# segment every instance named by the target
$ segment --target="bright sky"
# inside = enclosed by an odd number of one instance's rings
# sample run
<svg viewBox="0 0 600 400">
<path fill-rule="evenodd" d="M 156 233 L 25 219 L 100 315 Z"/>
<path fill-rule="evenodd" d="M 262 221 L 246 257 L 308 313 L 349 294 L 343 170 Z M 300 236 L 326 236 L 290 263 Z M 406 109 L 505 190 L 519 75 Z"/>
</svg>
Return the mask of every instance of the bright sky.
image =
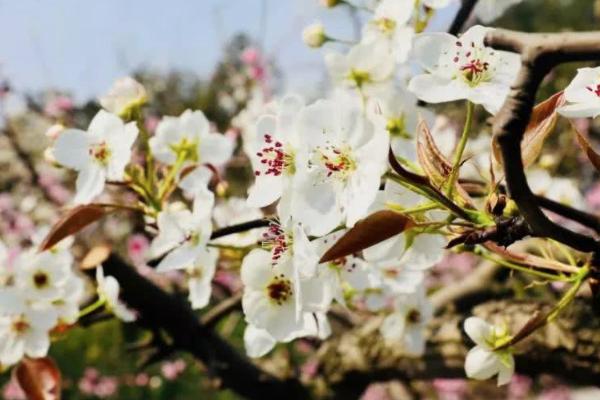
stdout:
<svg viewBox="0 0 600 400">
<path fill-rule="evenodd" d="M 197 72 L 201 77 L 210 74 L 221 53 L 223 43 L 236 32 L 245 32 L 256 38 L 261 38 L 267 53 L 274 55 L 291 88 L 310 81 L 317 83 L 322 73 L 322 57 L 319 51 L 309 49 L 302 43 L 301 33 L 304 26 L 317 20 L 323 22 L 328 32 L 335 37 L 352 39 L 352 24 L 345 6 L 328 11 L 317 5 L 319 0 L 63 0 L 0 0 L 0 74 L 8 78 L 17 90 L 32 91 L 48 88 L 55 88 L 71 91 L 78 100 L 84 100 L 104 92 L 114 80 L 142 66 L 160 70 L 181 69 Z M 440 18 L 439 24 L 447 24 L 447 18 Z"/>
</svg>

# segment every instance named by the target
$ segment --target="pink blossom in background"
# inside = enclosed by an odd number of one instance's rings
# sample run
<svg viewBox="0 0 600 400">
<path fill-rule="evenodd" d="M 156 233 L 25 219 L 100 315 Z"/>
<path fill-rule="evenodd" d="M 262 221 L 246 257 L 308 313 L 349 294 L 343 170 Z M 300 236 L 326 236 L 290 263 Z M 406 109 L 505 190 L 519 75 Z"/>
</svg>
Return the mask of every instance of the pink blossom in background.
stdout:
<svg viewBox="0 0 600 400">
<path fill-rule="evenodd" d="M 600 210 L 600 183 L 597 183 L 589 189 L 585 195 L 585 199 L 587 206 L 591 208 L 593 210 Z"/>
<path fill-rule="evenodd" d="M 185 361 L 180 359 L 173 361 L 169 361 L 162 363 L 161 368 L 161 372 L 165 379 L 170 380 L 175 380 L 185 369 L 186 365 Z"/>
<path fill-rule="evenodd" d="M 527 376 L 515 374 L 512 378 L 509 384 L 508 389 L 508 396 L 509 400 L 519 400 L 527 398 L 527 396 L 533 384 L 532 379 Z"/>
<path fill-rule="evenodd" d="M 242 53 L 240 57 L 242 61 L 246 64 L 250 65 L 254 65 L 260 62 L 261 58 L 260 51 L 257 49 L 253 47 L 247 47 Z"/>
<path fill-rule="evenodd" d="M 39 175 L 39 180 L 38 182 L 50 196 L 55 201 L 60 204 L 64 204 L 68 202 L 72 196 L 71 191 L 66 188 L 55 175 L 46 171 L 42 171 Z"/>
<path fill-rule="evenodd" d="M 144 265 L 145 261 L 149 247 L 149 240 L 145 235 L 141 234 L 134 234 L 128 238 L 127 243 L 127 252 L 128 256 L 136 266 L 139 265 Z"/>
<path fill-rule="evenodd" d="M 145 126 L 148 132 L 152 134 L 155 132 L 157 126 L 161 119 L 157 116 L 153 115 L 151 115 L 147 117 L 145 122 Z"/>
<path fill-rule="evenodd" d="M 570 391 L 568 387 L 563 385 L 559 385 L 549 389 L 544 390 L 538 397 L 538 400 L 570 400 L 571 398 Z"/>
<path fill-rule="evenodd" d="M 150 380 L 150 378 L 148 374 L 146 373 L 140 373 L 135 376 L 134 381 L 135 385 L 140 387 L 144 387 L 148 385 Z"/>
<path fill-rule="evenodd" d="M 317 376 L 319 365 L 319 364 L 318 360 L 314 359 L 305 362 L 300 368 L 302 377 L 305 379 L 311 379 Z"/>
<path fill-rule="evenodd" d="M 467 381 L 464 379 L 433 379 L 433 386 L 438 393 L 440 400 L 461 400 L 465 395 L 467 391 L 468 387 Z"/>
<path fill-rule="evenodd" d="M 381 383 L 377 383 L 373 384 L 370 384 L 367 388 L 363 394 L 360 399 L 363 400 L 392 400 L 388 392 L 385 384 Z"/>
<path fill-rule="evenodd" d="M 229 289 L 231 292 L 235 292 L 241 289 L 242 285 L 241 281 L 238 275 L 228 271 L 217 270 L 213 279 L 213 280 Z"/>
<path fill-rule="evenodd" d="M 2 398 L 6 400 L 26 400 L 25 394 L 15 379 L 11 377 L 10 381 L 5 384 L 2 390 Z"/>
<path fill-rule="evenodd" d="M 119 385 L 117 377 L 101 376 L 98 370 L 89 366 L 85 370 L 83 375 L 78 384 L 79 390 L 84 394 L 101 398 L 107 398 L 114 395 L 117 391 Z"/>
<path fill-rule="evenodd" d="M 44 109 L 45 114 L 51 117 L 60 117 L 69 112 L 73 110 L 74 106 L 73 100 L 68 97 L 60 95 L 55 97 L 49 101 L 46 105 Z"/>
</svg>

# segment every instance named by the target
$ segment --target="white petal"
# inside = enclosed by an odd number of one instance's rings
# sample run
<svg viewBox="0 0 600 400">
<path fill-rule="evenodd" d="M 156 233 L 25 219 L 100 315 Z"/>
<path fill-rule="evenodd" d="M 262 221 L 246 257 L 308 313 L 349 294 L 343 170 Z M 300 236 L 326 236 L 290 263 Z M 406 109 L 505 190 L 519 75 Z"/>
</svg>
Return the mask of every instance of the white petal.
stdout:
<svg viewBox="0 0 600 400">
<path fill-rule="evenodd" d="M 198 253 L 198 248 L 187 243 L 170 252 L 164 257 L 156 268 L 156 272 L 164 272 L 173 270 L 186 268 L 192 266 L 196 257 Z"/>
<path fill-rule="evenodd" d="M 254 249 L 243 258 L 241 269 L 241 279 L 244 285 L 256 290 L 263 290 L 272 278 L 273 274 L 273 269 L 271 255 L 269 252 L 261 249 Z"/>
<path fill-rule="evenodd" d="M 465 362 L 465 370 L 467 377 L 480 380 L 484 380 L 488 379 L 500 371 L 501 362 L 496 354 L 479 346 L 476 346 L 468 352 Z"/>
<path fill-rule="evenodd" d="M 489 348 L 486 338 L 493 336 L 494 331 L 494 327 L 482 319 L 477 317 L 470 317 L 465 320 L 464 325 L 464 329 L 467 334 L 477 345 L 482 347 Z"/>
<path fill-rule="evenodd" d="M 234 144 L 231 139 L 221 134 L 215 133 L 210 133 L 200 139 L 199 148 L 199 160 L 203 163 L 208 163 L 217 166 L 221 166 L 229 160 L 233 152 Z"/>
<path fill-rule="evenodd" d="M 467 98 L 468 92 L 463 85 L 458 84 L 455 80 L 441 77 L 429 74 L 421 74 L 423 75 L 418 75 L 411 79 L 408 88 L 413 93 L 420 99 L 429 103 L 437 103 L 448 102 Z"/>
<path fill-rule="evenodd" d="M 558 113 L 567 118 L 587 118 L 589 117 L 594 118 L 600 115 L 600 103 L 576 103 L 562 106 L 557 109 Z"/>
<path fill-rule="evenodd" d="M 252 358 L 256 358 L 261 357 L 271 351 L 277 342 L 266 330 L 258 328 L 248 323 L 244 333 L 244 342 L 247 355 Z"/>
<path fill-rule="evenodd" d="M 78 170 L 82 170 L 91 162 L 89 154 L 90 136 L 87 132 L 75 129 L 69 129 L 61 133 L 54 146 L 53 154 L 57 161 L 59 163 L 67 167 Z"/>
<path fill-rule="evenodd" d="M 90 164 L 79 172 L 76 182 L 76 188 L 77 192 L 74 201 L 77 204 L 86 204 L 90 202 L 103 191 L 104 187 L 106 174 L 104 169 L 99 166 L 94 164 Z"/>
</svg>

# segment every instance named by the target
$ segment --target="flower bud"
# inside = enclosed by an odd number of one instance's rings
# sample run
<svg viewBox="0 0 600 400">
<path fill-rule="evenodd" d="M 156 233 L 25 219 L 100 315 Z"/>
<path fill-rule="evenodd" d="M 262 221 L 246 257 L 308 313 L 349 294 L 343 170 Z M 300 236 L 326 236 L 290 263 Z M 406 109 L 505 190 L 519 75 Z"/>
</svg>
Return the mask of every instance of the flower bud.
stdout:
<svg viewBox="0 0 600 400">
<path fill-rule="evenodd" d="M 302 34 L 304 43 L 310 47 L 314 48 L 318 48 L 322 46 L 327 40 L 324 29 L 323 25 L 320 23 L 315 23 L 308 26 L 304 29 Z"/>
<path fill-rule="evenodd" d="M 52 140 L 53 140 L 57 139 L 60 134 L 65 130 L 65 128 L 62 124 L 58 123 L 49 127 L 45 133 L 46 137 L 47 137 Z"/>
</svg>

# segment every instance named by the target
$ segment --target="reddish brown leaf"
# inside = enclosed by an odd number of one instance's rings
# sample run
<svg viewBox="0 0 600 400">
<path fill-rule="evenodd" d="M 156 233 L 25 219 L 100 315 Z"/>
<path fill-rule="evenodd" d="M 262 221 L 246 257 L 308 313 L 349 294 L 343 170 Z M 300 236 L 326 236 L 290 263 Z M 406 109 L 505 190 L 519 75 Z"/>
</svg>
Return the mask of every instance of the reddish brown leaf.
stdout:
<svg viewBox="0 0 600 400">
<path fill-rule="evenodd" d="M 420 165 L 433 184 L 439 187 L 446 181 L 452 170 L 452 165 L 446 158 L 437 146 L 425 121 L 421 119 L 417 127 L 417 154 Z"/>
<path fill-rule="evenodd" d="M 41 252 L 52 247 L 63 239 L 78 232 L 85 227 L 103 217 L 109 210 L 114 210 L 99 205 L 91 204 L 86 205 L 79 205 L 68 211 L 52 228 L 39 247 Z"/>
<path fill-rule="evenodd" d="M 562 91 L 553 95 L 533 108 L 530 120 L 526 128 L 521 144 L 522 158 L 524 166 L 528 167 L 537 159 L 541 152 L 545 141 L 550 134 L 554 131 L 558 117 L 557 108 L 565 104 L 565 100 Z M 494 137 L 493 144 L 493 150 L 495 159 L 501 164 L 502 160 L 500 149 L 496 137 Z"/>
<path fill-rule="evenodd" d="M 430 180 L 433 185 L 440 189 L 445 184 L 452 171 L 452 164 L 438 148 L 428 127 L 425 121 L 421 119 L 417 127 L 417 154 L 419 163 Z M 472 202 L 469 196 L 460 184 L 456 183 L 455 192 L 458 196 L 454 199 L 462 206 L 471 206 Z"/>
<path fill-rule="evenodd" d="M 60 400 L 61 396 L 61 373 L 54 361 L 48 357 L 36 359 L 24 358 L 13 371 L 14 376 L 25 394 L 28 400 Z"/>
<path fill-rule="evenodd" d="M 595 168 L 600 172 L 600 155 L 594 150 L 586 137 L 580 132 L 578 130 L 573 122 L 571 120 L 571 125 L 576 134 L 576 139 L 579 145 L 582 149 Z"/>
<path fill-rule="evenodd" d="M 382 210 L 374 213 L 359 222 L 349 230 L 321 257 L 320 262 L 328 262 L 360 251 L 381 242 L 398 234 L 414 226 L 414 222 L 408 216 L 389 210 Z"/>
</svg>

